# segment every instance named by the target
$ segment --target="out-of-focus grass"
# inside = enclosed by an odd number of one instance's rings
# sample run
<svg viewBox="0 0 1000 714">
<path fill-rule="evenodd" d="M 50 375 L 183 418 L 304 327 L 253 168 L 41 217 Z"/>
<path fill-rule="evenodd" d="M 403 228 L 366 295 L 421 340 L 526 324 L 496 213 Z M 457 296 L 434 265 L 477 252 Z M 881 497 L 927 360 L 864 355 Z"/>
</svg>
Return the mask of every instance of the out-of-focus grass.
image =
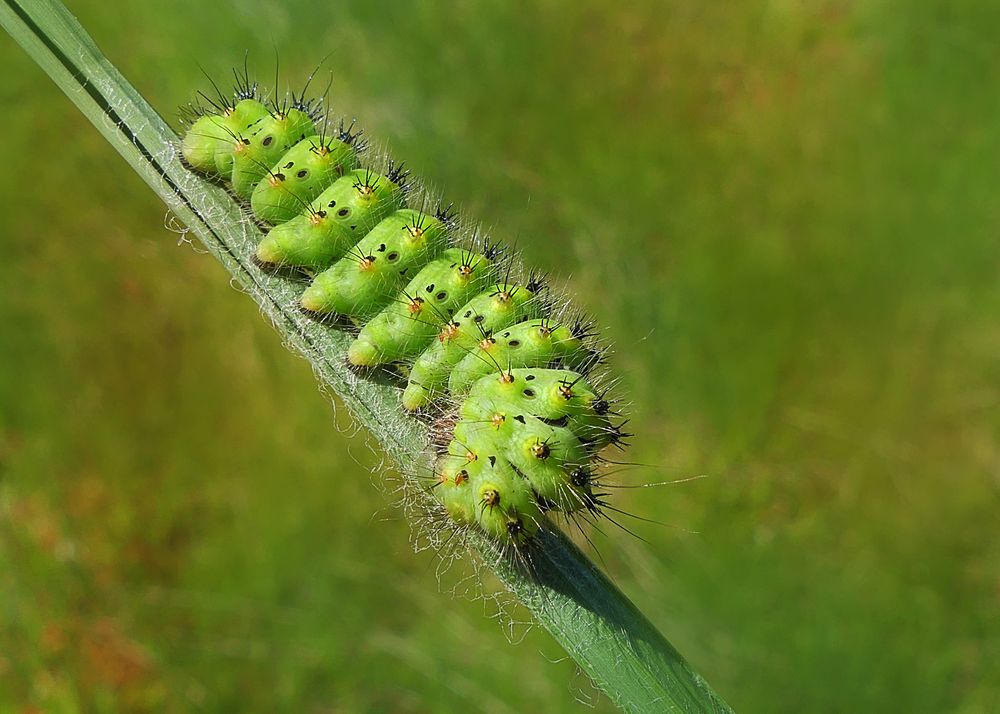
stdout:
<svg viewBox="0 0 1000 714">
<path fill-rule="evenodd" d="M 248 49 L 266 83 L 277 47 L 286 80 L 297 82 L 330 49 L 335 101 L 448 196 L 519 242 L 531 261 L 570 278 L 571 291 L 608 326 L 638 432 L 630 459 L 652 465 L 621 475 L 631 483 L 706 473 L 711 478 L 677 487 L 620 492 L 617 504 L 677 527 L 630 523 L 648 544 L 621 533 L 596 538 L 609 571 L 738 711 L 991 711 L 1000 706 L 1000 359 L 1000 48 L 1000 8 L 987 2 L 682 4 L 539 3 L 530 13 L 499 3 L 216 4 L 69 4 L 123 72 L 165 112 L 203 85 L 198 64 L 218 78 Z M 431 554 L 411 555 L 407 528 L 365 475 L 376 459 L 359 440 L 340 434 L 304 363 L 292 358 L 211 260 L 175 245 L 156 200 L 11 41 L 2 39 L 6 166 L 0 174 L 0 514 L 0 708 L 52 710 L 565 711 L 586 685 L 540 631 L 511 647 L 482 605 L 438 592 Z"/>
</svg>

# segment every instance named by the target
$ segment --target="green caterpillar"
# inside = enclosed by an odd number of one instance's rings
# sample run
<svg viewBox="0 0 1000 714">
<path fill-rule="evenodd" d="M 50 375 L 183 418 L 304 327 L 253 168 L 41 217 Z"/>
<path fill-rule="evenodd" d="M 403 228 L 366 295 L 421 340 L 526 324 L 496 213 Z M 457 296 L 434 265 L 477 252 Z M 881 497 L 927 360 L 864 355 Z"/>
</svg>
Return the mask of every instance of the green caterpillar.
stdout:
<svg viewBox="0 0 1000 714">
<path fill-rule="evenodd" d="M 353 125 L 334 128 L 303 95 L 280 103 L 261 100 L 255 84 L 243 79 L 232 97 L 219 93 L 210 110 L 190 113 L 179 151 L 192 170 L 225 182 L 267 230 L 253 257 L 260 266 L 309 278 L 299 306 L 312 317 L 357 332 L 347 355 L 351 365 L 360 370 L 388 369 L 407 378 L 400 396 L 402 408 L 451 425 L 448 442 L 436 462 L 432 488 L 449 516 L 457 523 L 481 529 L 503 543 L 526 544 L 542 526 L 544 512 L 598 512 L 602 503 L 594 465 L 601 449 L 625 436 L 609 421 L 610 405 L 586 378 L 600 355 L 589 343 L 590 333 L 583 320 L 560 319 L 542 282 L 532 275 L 521 281 L 513 277 L 514 265 L 496 246 L 474 236 L 463 241 L 458 221 L 450 209 L 418 207 L 403 165 L 362 161 L 366 147 Z"/>
</svg>

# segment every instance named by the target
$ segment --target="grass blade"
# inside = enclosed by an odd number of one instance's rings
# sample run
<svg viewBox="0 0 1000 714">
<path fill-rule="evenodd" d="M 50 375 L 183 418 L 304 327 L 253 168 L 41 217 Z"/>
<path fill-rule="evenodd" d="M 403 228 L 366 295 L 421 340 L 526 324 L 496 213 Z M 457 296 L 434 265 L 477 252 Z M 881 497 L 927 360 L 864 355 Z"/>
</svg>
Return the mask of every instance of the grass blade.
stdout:
<svg viewBox="0 0 1000 714">
<path fill-rule="evenodd" d="M 312 322 L 294 310 L 298 289 L 288 282 L 262 272 L 248 259 L 261 234 L 241 217 L 240 209 L 223 189 L 195 177 L 178 162 L 173 147 L 176 137 L 173 131 L 109 62 L 61 3 L 46 0 L 19 3 L 14 0 L 0 0 L 0 23 L 38 63 L 115 148 L 257 302 L 288 343 L 309 360 L 321 384 L 333 390 L 397 463 L 408 464 L 421 457 L 427 438 L 426 427 L 400 410 L 395 388 L 363 380 L 348 370 L 344 359 L 350 337 Z M 631 712 L 727 712 L 731 710 L 635 607 L 573 543 L 557 532 L 546 533 L 535 564 L 536 578 L 528 578 L 502 562 L 492 564 L 498 576 L 617 705 Z M 489 552 L 489 543 L 481 542 L 481 551 Z"/>
</svg>

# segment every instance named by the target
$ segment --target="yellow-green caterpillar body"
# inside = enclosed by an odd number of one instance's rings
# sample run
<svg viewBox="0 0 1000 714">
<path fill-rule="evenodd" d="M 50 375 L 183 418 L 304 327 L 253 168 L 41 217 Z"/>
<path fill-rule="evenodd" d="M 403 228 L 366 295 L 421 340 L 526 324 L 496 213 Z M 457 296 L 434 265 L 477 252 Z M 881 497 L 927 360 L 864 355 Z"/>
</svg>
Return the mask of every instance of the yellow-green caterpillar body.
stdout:
<svg viewBox="0 0 1000 714">
<path fill-rule="evenodd" d="M 458 222 L 450 210 L 410 205 L 413 192 L 402 166 L 389 162 L 379 170 L 364 160 L 365 147 L 352 125 L 334 130 L 303 97 L 282 103 L 261 101 L 250 82 L 243 82 L 233 98 L 220 97 L 211 110 L 191 119 L 179 146 L 185 162 L 196 172 L 224 181 L 267 230 L 253 257 L 261 267 L 295 271 L 311 280 L 299 299 L 302 310 L 336 328 L 357 331 L 347 359 L 357 369 L 390 368 L 408 378 L 399 400 L 404 410 L 429 415 L 450 414 L 451 436 L 434 466 L 433 490 L 454 522 L 479 528 L 503 543 L 525 544 L 542 527 L 544 512 L 597 512 L 602 503 L 594 472 L 599 450 L 623 436 L 609 421 L 609 403 L 587 380 L 598 356 L 581 321 L 564 318 L 537 278 L 514 279 L 511 260 L 487 240 L 461 240 Z"/>
</svg>

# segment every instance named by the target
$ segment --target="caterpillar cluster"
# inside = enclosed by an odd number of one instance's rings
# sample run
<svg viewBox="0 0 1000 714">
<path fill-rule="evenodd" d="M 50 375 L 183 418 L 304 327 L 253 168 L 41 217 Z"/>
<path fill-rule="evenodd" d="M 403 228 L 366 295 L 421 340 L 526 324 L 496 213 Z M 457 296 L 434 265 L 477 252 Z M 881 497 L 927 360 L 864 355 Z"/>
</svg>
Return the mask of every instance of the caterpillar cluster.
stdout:
<svg viewBox="0 0 1000 714">
<path fill-rule="evenodd" d="M 282 100 L 265 100 L 244 74 L 231 95 L 221 93 L 187 112 L 180 152 L 190 169 L 224 182 L 266 230 L 253 258 L 260 267 L 310 278 L 299 300 L 302 311 L 337 328 L 357 331 L 347 357 L 357 370 L 388 368 L 407 375 L 400 399 L 403 409 L 436 421 L 441 438 L 434 469 L 433 491 L 454 522 L 477 527 L 504 544 L 525 545 L 538 532 L 546 512 L 598 514 L 605 505 L 596 468 L 603 448 L 627 436 L 612 421 L 611 400 L 593 386 L 592 370 L 601 358 L 588 323 L 558 306 L 541 280 L 532 274 L 517 280 L 514 261 L 475 231 L 463 243 L 460 224 L 450 207 L 415 208 L 407 170 L 390 161 L 380 170 L 362 162 L 367 146 L 353 124 L 332 124 L 316 100 L 294 95 Z"/>
</svg>

